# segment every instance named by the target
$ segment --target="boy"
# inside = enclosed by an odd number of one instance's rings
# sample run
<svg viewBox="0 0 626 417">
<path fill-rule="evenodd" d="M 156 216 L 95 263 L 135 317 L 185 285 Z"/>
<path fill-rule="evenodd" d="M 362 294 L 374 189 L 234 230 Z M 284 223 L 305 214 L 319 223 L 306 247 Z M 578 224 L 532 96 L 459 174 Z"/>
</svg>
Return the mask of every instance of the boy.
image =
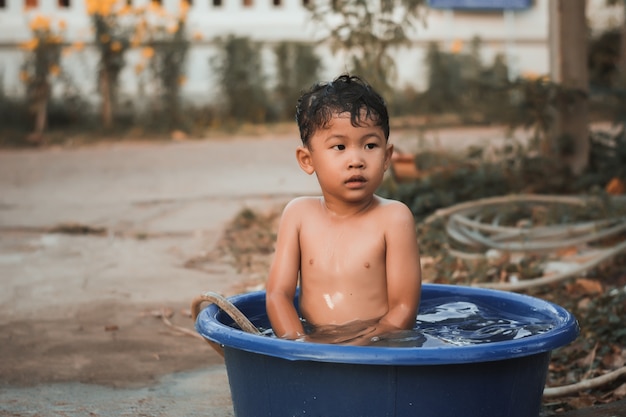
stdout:
<svg viewBox="0 0 626 417">
<path fill-rule="evenodd" d="M 302 141 L 296 152 L 298 164 L 309 175 L 315 173 L 322 190 L 322 197 L 302 197 L 294 199 L 285 207 L 279 226 L 275 254 L 267 284 L 267 311 L 275 334 L 280 338 L 339 343 L 366 344 L 393 330 L 411 329 L 414 325 L 421 291 L 421 275 L 414 216 L 403 203 L 381 198 L 374 194 L 390 164 L 393 147 L 389 142 L 389 117 L 384 100 L 357 76 L 341 75 L 332 82 L 317 84 L 301 96 L 295 111 Z M 300 279 L 300 310 L 302 318 L 314 329 L 307 334 L 293 304 L 298 279 Z"/>
</svg>

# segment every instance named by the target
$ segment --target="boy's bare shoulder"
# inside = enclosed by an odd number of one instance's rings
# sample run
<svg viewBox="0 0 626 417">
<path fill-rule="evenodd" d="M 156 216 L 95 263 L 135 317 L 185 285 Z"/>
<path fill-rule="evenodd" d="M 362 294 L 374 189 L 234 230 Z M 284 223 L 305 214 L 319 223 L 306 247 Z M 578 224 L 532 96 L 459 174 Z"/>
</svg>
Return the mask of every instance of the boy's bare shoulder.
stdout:
<svg viewBox="0 0 626 417">
<path fill-rule="evenodd" d="M 379 198 L 379 203 L 377 213 L 375 216 L 379 219 L 380 224 L 385 224 L 389 230 L 402 230 L 408 227 L 413 228 L 415 224 L 415 219 L 413 214 L 409 208 L 403 203 L 399 201 Z"/>
<path fill-rule="evenodd" d="M 381 210 L 385 212 L 386 215 L 407 216 L 413 217 L 413 215 L 409 208 L 403 203 L 399 201 L 395 200 L 388 199 L 376 196 L 378 200 L 378 205 Z"/>
<path fill-rule="evenodd" d="M 295 198 L 288 203 L 285 207 L 283 211 L 283 216 L 293 214 L 307 212 L 315 207 L 319 207 L 321 197 L 303 196 Z"/>
</svg>

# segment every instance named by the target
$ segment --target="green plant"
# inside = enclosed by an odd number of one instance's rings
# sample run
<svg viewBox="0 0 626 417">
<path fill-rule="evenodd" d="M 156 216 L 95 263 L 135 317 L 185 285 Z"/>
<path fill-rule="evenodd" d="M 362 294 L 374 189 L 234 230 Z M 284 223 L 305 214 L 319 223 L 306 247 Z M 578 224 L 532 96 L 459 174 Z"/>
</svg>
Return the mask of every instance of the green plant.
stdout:
<svg viewBox="0 0 626 417">
<path fill-rule="evenodd" d="M 266 86 L 266 78 L 264 74 L 261 56 L 261 44 L 254 42 L 246 37 L 230 36 L 224 39 L 217 39 L 222 51 L 210 60 L 210 64 L 216 73 L 224 102 L 223 114 L 231 121 L 239 122 L 246 121 L 256 123 L 262 123 L 270 120 L 270 109 Z"/>
<path fill-rule="evenodd" d="M 276 46 L 275 50 L 277 70 L 277 83 L 275 91 L 280 108 L 279 113 L 280 117 L 291 121 L 294 117 L 296 103 L 300 95 L 302 90 L 306 88 L 318 80 L 321 67 L 321 63 L 320 58 L 316 55 L 313 46 L 310 44 L 293 42 L 282 42 Z"/>
<path fill-rule="evenodd" d="M 395 78 L 395 62 L 391 51 L 407 44 L 409 40 L 409 33 L 415 29 L 415 25 L 422 17 L 424 0 L 389 0 L 381 2 L 373 2 L 366 0 L 342 0 L 333 2 L 312 2 L 310 8 L 312 19 L 327 35 L 323 38 L 335 52 L 341 51 L 345 53 L 349 71 L 364 76 L 384 97 L 391 97 Z"/>
<path fill-rule="evenodd" d="M 150 68 L 154 77 L 157 82 L 158 100 L 159 105 L 154 120 L 161 120 L 169 129 L 180 128 L 184 123 L 180 93 L 182 85 L 186 82 L 185 71 L 186 59 L 190 43 L 186 33 L 186 19 L 189 6 L 188 1 L 182 1 L 180 14 L 176 16 L 167 15 L 163 10 L 157 15 L 161 17 L 157 24 L 153 24 L 149 36 L 148 47 L 153 51 L 148 53 L 150 57 Z"/>
</svg>

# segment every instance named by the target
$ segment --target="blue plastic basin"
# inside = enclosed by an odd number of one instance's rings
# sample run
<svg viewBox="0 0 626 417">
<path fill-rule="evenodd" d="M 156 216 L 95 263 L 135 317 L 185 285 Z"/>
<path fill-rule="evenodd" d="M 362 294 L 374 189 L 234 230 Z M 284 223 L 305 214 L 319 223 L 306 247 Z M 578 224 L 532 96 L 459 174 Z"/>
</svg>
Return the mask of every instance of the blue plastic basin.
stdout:
<svg viewBox="0 0 626 417">
<path fill-rule="evenodd" d="M 249 334 L 239 330 L 229 317 L 214 305 L 210 305 L 197 316 L 196 329 L 204 337 L 224 346 L 225 360 L 236 417 L 289 416 L 354 417 L 414 416 L 427 417 L 538 417 L 541 406 L 541 399 L 551 351 L 572 342 L 578 335 L 578 324 L 571 314 L 559 306 L 534 297 L 494 290 L 457 286 L 425 284 L 422 289 L 422 303 L 439 299 L 472 302 L 520 316 L 530 317 L 550 322 L 553 328 L 548 332 L 513 340 L 465 346 L 409 347 L 379 347 L 334 345 L 299 342 Z M 265 292 L 254 292 L 233 297 L 228 299 L 258 327 L 270 328 L 265 309 Z"/>
</svg>

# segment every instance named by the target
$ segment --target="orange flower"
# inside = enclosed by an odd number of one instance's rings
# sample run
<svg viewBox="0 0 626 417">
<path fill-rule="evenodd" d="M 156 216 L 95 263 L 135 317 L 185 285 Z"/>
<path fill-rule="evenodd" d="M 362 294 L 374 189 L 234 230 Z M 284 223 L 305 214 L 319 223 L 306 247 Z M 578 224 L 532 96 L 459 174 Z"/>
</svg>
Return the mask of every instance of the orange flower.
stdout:
<svg viewBox="0 0 626 417">
<path fill-rule="evenodd" d="M 463 49 L 463 41 L 459 39 L 455 39 L 457 40 L 454 40 L 450 48 L 450 52 L 453 54 L 456 54 L 460 53 Z"/>
<path fill-rule="evenodd" d="M 179 25 L 178 23 L 174 23 L 170 25 L 169 25 L 166 29 L 169 34 L 173 34 L 177 32 L 179 29 Z"/>
<path fill-rule="evenodd" d="M 46 38 L 46 42 L 52 44 L 58 44 L 62 43 L 62 39 L 59 35 L 55 35 L 51 34 Z"/>
<path fill-rule="evenodd" d="M 49 30 L 50 28 L 50 19 L 40 15 L 38 15 L 30 22 L 30 26 L 31 30 L 35 31 L 42 30 Z"/>
<path fill-rule="evenodd" d="M 54 76 L 58 75 L 60 72 L 60 67 L 57 65 L 51 65 L 49 68 L 49 73 Z"/>
<path fill-rule="evenodd" d="M 154 49 L 150 47 L 144 47 L 142 51 L 142 55 L 146 58 L 152 58 L 154 55 Z"/>
<path fill-rule="evenodd" d="M 185 15 L 188 13 L 190 6 L 189 1 L 187 0 L 181 0 L 180 5 L 180 9 L 181 15 Z"/>
<path fill-rule="evenodd" d="M 113 41 L 115 42 L 112 42 L 110 47 L 111 51 L 116 52 L 118 52 L 122 50 L 122 46 L 121 42 L 117 41 Z"/>
<path fill-rule="evenodd" d="M 522 73 L 522 77 L 531 81 L 537 80 L 539 77 L 537 73 L 530 71 L 526 71 Z"/>
<path fill-rule="evenodd" d="M 125 4 L 118 12 L 117 14 L 121 16 L 131 14 L 132 10 L 132 7 L 127 4 Z"/>
<path fill-rule="evenodd" d="M 97 14 L 103 16 L 108 16 L 112 13 L 114 8 L 118 2 L 117 0 L 87 0 L 87 10 L 88 14 L 93 15 Z"/>
<path fill-rule="evenodd" d="M 37 38 L 35 38 L 21 44 L 21 48 L 26 50 L 31 51 L 35 50 L 38 47 L 39 43 L 39 39 Z"/>
</svg>

